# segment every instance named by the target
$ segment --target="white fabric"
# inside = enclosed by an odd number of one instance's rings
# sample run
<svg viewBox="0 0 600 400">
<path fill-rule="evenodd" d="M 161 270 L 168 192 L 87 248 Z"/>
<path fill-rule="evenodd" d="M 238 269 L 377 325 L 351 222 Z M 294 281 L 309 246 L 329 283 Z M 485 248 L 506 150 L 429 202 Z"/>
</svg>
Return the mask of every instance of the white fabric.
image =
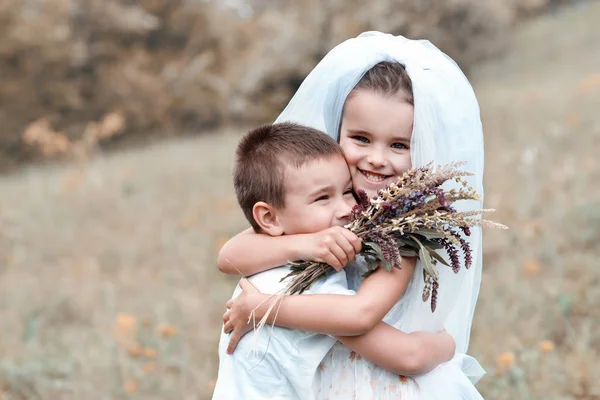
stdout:
<svg viewBox="0 0 600 400">
<path fill-rule="evenodd" d="M 420 167 L 432 161 L 438 166 L 455 160 L 468 162 L 464 168 L 473 173 L 467 182 L 483 197 L 483 136 L 478 104 L 471 85 L 455 63 L 428 41 L 412 40 L 378 32 L 366 32 L 333 48 L 307 77 L 276 122 L 291 121 L 319 129 L 338 139 L 344 102 L 350 92 L 366 72 L 376 64 L 383 61 L 397 61 L 404 65 L 412 81 L 414 100 L 414 124 L 411 142 L 411 158 L 413 167 Z M 419 330 L 436 331 L 445 328 L 456 339 L 457 355 L 452 362 L 441 366 L 431 373 L 429 377 L 442 374 L 447 378 L 457 375 L 462 367 L 462 377 L 467 376 L 474 384 L 485 372 L 473 358 L 466 356 L 474 311 L 480 287 L 482 264 L 481 229 L 473 229 L 468 241 L 472 250 L 472 266 L 468 271 L 463 267 L 457 276 L 447 267 L 441 267 L 437 310 L 432 314 L 429 304 L 420 300 L 424 285 L 422 264 L 418 262 L 416 272 L 404 295 L 387 316 L 386 322 L 407 333 Z M 482 201 L 459 201 L 454 205 L 459 211 L 481 208 Z M 455 398 L 478 398 L 473 392 L 467 389 L 458 392 L 467 396 Z M 428 376 L 417 378 L 417 382 L 429 382 Z M 357 289 L 351 282 L 349 288 Z M 458 382 L 455 378 L 447 382 Z M 437 388 L 448 389 L 436 384 Z"/>
<path fill-rule="evenodd" d="M 365 359 L 360 358 L 350 349 L 338 342 L 332 348 L 323 361 L 319 374 L 315 382 L 317 389 L 316 395 L 318 400 L 343 400 L 351 398 L 361 399 L 396 400 L 440 400 L 444 399 L 461 400 L 483 399 L 473 384 L 484 372 L 475 359 L 459 352 L 450 362 L 442 364 L 430 373 L 412 378 L 401 377 L 385 370 Z M 349 288 L 357 289 L 363 281 L 362 275 L 368 270 L 366 264 L 359 255 L 356 263 L 351 263 L 345 268 Z M 397 328 L 402 325 L 397 312 L 397 305 L 383 318 L 385 322 Z"/>
<path fill-rule="evenodd" d="M 331 336 L 277 327 L 266 326 L 256 337 L 251 333 L 242 337 L 233 355 L 225 354 L 231 334 L 221 333 L 219 344 L 219 366 L 218 377 L 212 400 L 313 400 L 315 375 L 322 360 L 337 340 Z M 263 293 L 274 294 L 285 288 L 288 281 L 279 282 L 290 271 L 288 265 L 254 275 L 248 279 Z M 325 293 L 353 295 L 354 291 L 348 290 L 346 274 L 342 271 L 327 276 L 316 283 L 304 293 Z M 238 284 L 231 298 L 237 297 L 241 291 Z"/>
</svg>

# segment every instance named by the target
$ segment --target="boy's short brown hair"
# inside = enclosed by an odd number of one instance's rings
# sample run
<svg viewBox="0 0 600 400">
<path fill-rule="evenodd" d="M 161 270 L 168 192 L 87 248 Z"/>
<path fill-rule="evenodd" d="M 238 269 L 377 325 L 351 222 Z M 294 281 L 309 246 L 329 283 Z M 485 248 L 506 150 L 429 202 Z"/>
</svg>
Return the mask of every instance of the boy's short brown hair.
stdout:
<svg viewBox="0 0 600 400">
<path fill-rule="evenodd" d="M 241 139 L 236 151 L 236 158 L 233 175 L 235 192 L 239 203 L 246 217 L 255 231 L 260 233 L 260 228 L 253 216 L 253 208 L 256 203 L 262 201 L 267 203 L 276 208 L 281 208 L 285 206 L 285 195 L 284 174 L 285 166 L 300 167 L 305 163 L 329 157 L 333 155 L 343 155 L 341 148 L 333 139 L 323 132 L 312 128 L 293 123 L 286 122 L 261 126 L 249 132 Z"/>
</svg>

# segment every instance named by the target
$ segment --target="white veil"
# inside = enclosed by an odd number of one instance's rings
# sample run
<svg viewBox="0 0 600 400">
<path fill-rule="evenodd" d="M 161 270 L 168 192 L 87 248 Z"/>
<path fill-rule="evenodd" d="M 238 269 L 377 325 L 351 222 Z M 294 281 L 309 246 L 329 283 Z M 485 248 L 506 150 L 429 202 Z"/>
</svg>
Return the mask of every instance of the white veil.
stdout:
<svg viewBox="0 0 600 400">
<path fill-rule="evenodd" d="M 465 169 L 473 173 L 467 182 L 483 197 L 483 136 L 478 103 L 470 84 L 456 63 L 428 41 L 407 39 L 377 32 L 366 32 L 333 48 L 306 78 L 276 122 L 291 121 L 319 129 L 338 139 L 343 106 L 347 96 L 365 73 L 376 64 L 383 61 L 397 61 L 404 65 L 412 81 L 414 100 L 414 124 L 411 142 L 411 157 L 413 167 L 423 166 L 431 161 L 438 165 L 454 161 L 466 161 Z M 432 314 L 429 304 L 420 300 L 424 285 L 422 264 L 418 263 L 417 270 L 402 299 L 390 312 L 385 320 L 404 332 L 420 330 L 434 331 L 444 328 L 455 338 L 458 353 L 464 372 L 473 382 L 480 378 L 484 372 L 474 359 L 460 356 L 466 354 L 474 311 L 479 291 L 482 268 L 482 252 L 481 229 L 475 228 L 468 239 L 472 252 L 472 267 L 468 270 L 463 267 L 456 275 L 450 268 L 441 265 L 437 310 Z M 482 207 L 482 200 L 454 203 L 459 211 Z"/>
</svg>

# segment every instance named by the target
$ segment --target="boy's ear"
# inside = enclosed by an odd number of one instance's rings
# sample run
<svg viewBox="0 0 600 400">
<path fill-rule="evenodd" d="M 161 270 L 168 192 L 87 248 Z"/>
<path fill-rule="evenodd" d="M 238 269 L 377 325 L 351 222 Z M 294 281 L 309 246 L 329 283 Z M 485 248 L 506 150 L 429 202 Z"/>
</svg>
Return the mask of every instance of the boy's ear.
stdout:
<svg viewBox="0 0 600 400">
<path fill-rule="evenodd" d="M 269 204 L 261 201 L 256 203 L 253 207 L 253 217 L 257 224 L 261 227 L 262 231 L 271 236 L 281 236 L 284 232 L 283 227 L 278 219 L 277 210 Z"/>
</svg>

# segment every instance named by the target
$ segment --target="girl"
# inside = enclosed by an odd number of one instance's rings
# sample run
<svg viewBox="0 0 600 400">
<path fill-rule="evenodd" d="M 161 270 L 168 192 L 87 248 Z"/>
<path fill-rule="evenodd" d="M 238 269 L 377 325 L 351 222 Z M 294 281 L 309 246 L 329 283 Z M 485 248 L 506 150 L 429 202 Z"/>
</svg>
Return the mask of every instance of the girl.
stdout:
<svg viewBox="0 0 600 400">
<path fill-rule="evenodd" d="M 478 193 L 483 194 L 483 138 L 478 105 L 472 88 L 456 64 L 428 41 L 417 41 L 370 31 L 335 47 L 310 73 L 277 121 L 293 121 L 322 130 L 339 140 L 352 174 L 354 188 L 364 190 L 373 195 L 409 168 L 422 166 L 432 161 L 437 165 L 453 161 L 467 161 L 466 169 L 473 174 L 467 181 Z M 320 377 L 319 398 L 348 398 L 348 392 L 358 398 L 398 398 L 406 386 L 417 385 L 423 398 L 465 399 L 482 398 L 471 383 L 480 378 L 483 372 L 475 360 L 465 355 L 481 277 L 481 230 L 473 229 L 468 241 L 472 250 L 472 265 L 470 269 L 462 268 L 457 276 L 448 268 L 441 268 L 437 310 L 434 314 L 421 299 L 423 287 L 423 267 L 419 262 L 404 295 L 391 309 L 383 321 L 404 332 L 420 330 L 435 331 L 446 328 L 456 341 L 457 354 L 451 362 L 442 365 L 432 372 L 407 382 L 359 357 L 341 344 L 336 344 L 324 361 Z M 245 232 L 235 237 L 223 248 L 219 258 L 220 269 L 233 273 L 237 272 L 229 263 L 249 275 L 301 258 L 343 264 L 354 257 L 352 235 L 328 233 L 320 236 L 289 238 L 279 240 Z M 313 317 L 311 311 L 318 307 L 318 296 L 286 296 L 280 307 L 276 324 L 302 330 L 318 321 L 326 329 L 330 318 L 323 311 Z M 225 330 L 245 330 L 249 311 L 259 304 L 264 297 L 247 287 L 243 294 L 228 305 L 232 309 L 225 317 Z M 346 268 L 349 288 L 356 289 L 362 283 L 360 261 Z M 481 208 L 481 201 L 462 201 L 457 206 L 459 211 Z M 322 255 L 305 250 L 302 246 L 328 243 Z"/>
</svg>

